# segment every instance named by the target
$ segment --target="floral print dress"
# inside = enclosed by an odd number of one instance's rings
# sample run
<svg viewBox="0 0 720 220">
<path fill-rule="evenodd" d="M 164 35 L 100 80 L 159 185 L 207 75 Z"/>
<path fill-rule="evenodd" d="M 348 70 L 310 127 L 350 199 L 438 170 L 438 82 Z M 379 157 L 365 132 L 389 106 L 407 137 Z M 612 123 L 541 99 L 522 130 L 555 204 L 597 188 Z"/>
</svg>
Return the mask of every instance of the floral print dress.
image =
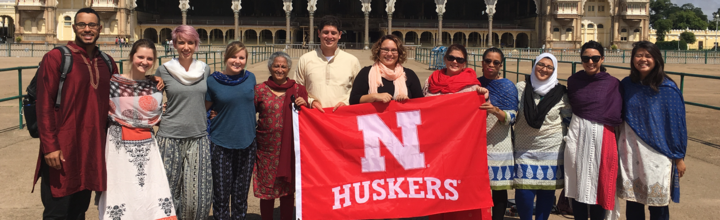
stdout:
<svg viewBox="0 0 720 220">
<path fill-rule="evenodd" d="M 257 198 L 264 199 L 276 199 L 287 195 L 292 192 L 292 184 L 277 178 L 277 174 L 279 163 L 282 135 L 282 131 L 283 119 L 282 115 L 283 111 L 282 106 L 286 95 L 277 96 L 266 84 L 262 83 L 255 86 L 255 99 L 256 109 L 259 113 L 259 120 L 257 126 L 257 133 L 256 137 L 257 145 L 257 159 L 255 165 L 254 176 L 253 180 L 254 184 L 254 193 Z M 295 87 L 299 86 L 296 83 Z"/>
</svg>

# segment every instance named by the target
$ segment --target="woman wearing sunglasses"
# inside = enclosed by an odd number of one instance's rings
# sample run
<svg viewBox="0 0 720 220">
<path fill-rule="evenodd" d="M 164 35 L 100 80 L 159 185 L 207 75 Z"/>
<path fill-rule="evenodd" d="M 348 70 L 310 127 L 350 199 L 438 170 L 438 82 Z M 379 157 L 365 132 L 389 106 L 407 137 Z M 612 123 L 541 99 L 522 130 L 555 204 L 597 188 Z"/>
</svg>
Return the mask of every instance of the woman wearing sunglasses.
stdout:
<svg viewBox="0 0 720 220">
<path fill-rule="evenodd" d="M 482 85 L 488 89 L 490 93 L 489 101 L 482 104 L 481 109 L 487 110 L 487 148 L 489 175 L 493 201 L 492 216 L 492 220 L 500 220 L 504 219 L 505 211 L 508 197 L 507 190 L 512 189 L 514 173 L 514 165 L 513 158 L 508 156 L 513 154 L 513 148 L 511 136 L 511 125 L 515 120 L 518 107 L 518 92 L 513 82 L 502 77 L 500 73 L 503 64 L 504 56 L 503 52 L 497 48 L 489 48 L 483 53 L 482 70 L 483 76 L 478 78 Z"/>
<path fill-rule="evenodd" d="M 606 210 L 612 210 L 614 206 L 618 165 L 617 146 L 614 127 L 621 124 L 622 98 L 619 91 L 619 80 L 607 73 L 602 65 L 604 58 L 604 50 L 601 44 L 593 40 L 581 46 L 581 55 L 583 70 L 572 75 L 568 80 L 568 95 L 573 115 L 565 140 L 566 144 L 564 159 L 566 196 L 573 199 L 572 204 L 575 220 L 588 219 L 588 208 L 592 220 L 604 219 Z"/>
<path fill-rule="evenodd" d="M 463 45 L 456 44 L 449 46 L 444 57 L 446 68 L 434 71 L 427 80 L 423 89 L 424 97 L 467 92 L 476 92 L 484 96 L 487 101 L 489 94 L 488 89 L 481 87 L 480 83 L 476 78 L 476 72 L 470 68 L 466 68 L 467 55 L 467 51 Z M 481 216 L 489 211 L 489 206 L 488 209 L 481 209 L 461 211 L 449 213 L 443 213 L 430 216 L 429 220 L 476 219 L 483 219 Z"/>
<path fill-rule="evenodd" d="M 402 66 L 407 57 L 407 53 L 402 44 L 402 41 L 394 35 L 385 35 L 372 46 L 372 58 L 375 63 L 371 66 L 366 67 L 361 70 L 355 78 L 350 96 L 349 104 L 354 104 L 374 102 L 380 102 L 387 103 L 392 100 L 401 101 L 407 100 L 413 98 L 423 97 L 422 88 L 418 77 L 415 72 Z"/>
<path fill-rule="evenodd" d="M 628 219 L 645 219 L 645 205 L 649 206 L 650 220 L 665 220 L 670 219 L 668 206 L 671 200 L 678 203 L 680 195 L 679 180 L 684 174 L 687 169 L 683 160 L 687 147 L 687 134 L 684 102 L 682 94 L 673 80 L 664 73 L 664 63 L 659 47 L 647 41 L 636 42 L 632 51 L 631 70 L 630 75 L 622 80 L 624 109 L 623 114 L 625 122 L 620 126 L 618 146 L 620 162 L 619 198 L 627 200 L 626 213 Z"/>
<path fill-rule="evenodd" d="M 564 185 L 562 177 L 558 178 L 558 175 L 562 175 L 563 165 L 562 155 L 564 150 L 563 136 L 567 133 L 567 128 L 572 114 L 567 95 L 567 88 L 557 82 L 557 60 L 555 56 L 549 53 L 543 53 L 536 58 L 535 64 L 532 69 L 532 74 L 526 77 L 525 81 L 516 83 L 519 96 L 519 109 L 517 120 L 514 126 L 515 138 L 514 153 L 515 167 L 517 175 L 514 180 L 515 199 L 520 219 L 525 220 L 532 220 L 533 210 L 533 203 L 537 197 L 535 212 L 535 220 L 547 220 L 552 209 L 556 189 L 561 189 Z"/>
</svg>

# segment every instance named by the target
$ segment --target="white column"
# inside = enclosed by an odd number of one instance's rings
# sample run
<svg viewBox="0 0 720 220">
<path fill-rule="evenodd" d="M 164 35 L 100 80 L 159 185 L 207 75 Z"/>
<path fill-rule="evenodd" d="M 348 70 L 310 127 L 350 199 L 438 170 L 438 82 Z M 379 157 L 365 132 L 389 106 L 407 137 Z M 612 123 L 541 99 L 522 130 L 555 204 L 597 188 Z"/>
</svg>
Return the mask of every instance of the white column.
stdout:
<svg viewBox="0 0 720 220">
<path fill-rule="evenodd" d="M 447 2 L 447 0 L 435 0 L 436 6 L 436 11 L 438 14 L 438 34 L 436 38 L 436 45 L 438 46 L 442 46 L 443 42 L 442 22 L 444 11 L 445 13 L 445 6 Z"/>
<path fill-rule="evenodd" d="M 498 0 L 485 0 L 486 6 L 487 8 L 485 12 L 488 14 L 489 22 L 489 40 L 488 44 L 489 47 L 493 47 L 493 34 L 492 30 L 493 22 L 493 17 L 495 13 L 495 5 L 497 1 Z"/>
<path fill-rule="evenodd" d="M 291 0 L 284 0 L 283 3 L 284 7 L 283 8 L 286 14 L 286 35 L 285 44 L 291 44 L 290 26 L 290 22 L 291 12 L 293 9 Z"/>
<path fill-rule="evenodd" d="M 394 5 L 396 1 L 397 0 L 386 0 L 386 11 L 388 14 L 388 34 L 391 35 L 392 33 L 392 15 L 394 12 Z"/>
<path fill-rule="evenodd" d="M 308 0 L 308 5 L 307 9 L 309 12 L 309 44 L 313 44 L 314 42 L 314 12 L 315 12 L 317 8 L 316 9 L 317 0 Z"/>
<path fill-rule="evenodd" d="M 364 40 L 364 50 L 368 50 L 369 48 L 369 14 L 371 10 L 371 0 L 360 0 L 362 6 L 361 10 L 363 11 L 365 20 Z"/>
<path fill-rule="evenodd" d="M 190 7 L 189 4 L 189 0 L 180 0 L 180 4 L 179 7 L 181 9 L 182 13 L 182 24 L 185 25 L 187 24 L 187 18 L 186 20 L 187 15 L 187 11 Z"/>
</svg>

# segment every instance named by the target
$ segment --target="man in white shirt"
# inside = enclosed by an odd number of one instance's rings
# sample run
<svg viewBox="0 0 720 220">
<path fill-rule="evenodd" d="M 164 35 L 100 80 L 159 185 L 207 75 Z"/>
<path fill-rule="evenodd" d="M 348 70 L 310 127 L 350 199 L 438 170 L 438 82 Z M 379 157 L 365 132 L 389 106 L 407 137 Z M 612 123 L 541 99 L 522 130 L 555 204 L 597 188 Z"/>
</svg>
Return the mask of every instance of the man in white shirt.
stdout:
<svg viewBox="0 0 720 220">
<path fill-rule="evenodd" d="M 312 108 L 316 108 L 323 112 L 323 108 L 334 107 L 333 112 L 341 106 L 349 105 L 349 97 L 354 79 L 361 68 L 359 61 L 355 56 L 343 51 L 338 48 L 338 42 L 341 38 L 342 33 L 340 29 L 341 22 L 337 17 L 328 15 L 321 18 L 318 25 L 318 35 L 320 39 L 320 48 L 302 55 L 299 60 L 298 67 L 294 77 L 297 82 L 307 88 L 309 95 L 309 102 Z"/>
</svg>

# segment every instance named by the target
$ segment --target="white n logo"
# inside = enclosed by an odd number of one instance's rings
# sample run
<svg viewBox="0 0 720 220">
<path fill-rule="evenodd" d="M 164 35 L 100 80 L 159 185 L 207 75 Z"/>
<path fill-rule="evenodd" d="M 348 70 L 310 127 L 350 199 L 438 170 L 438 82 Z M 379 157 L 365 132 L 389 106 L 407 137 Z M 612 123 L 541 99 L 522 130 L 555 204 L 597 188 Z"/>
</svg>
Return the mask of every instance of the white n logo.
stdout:
<svg viewBox="0 0 720 220">
<path fill-rule="evenodd" d="M 357 116 L 359 130 L 363 132 L 364 146 L 365 157 L 361 157 L 362 172 L 380 172 L 386 170 L 384 157 L 380 155 L 380 140 L 384 144 L 405 170 L 425 168 L 424 154 L 420 152 L 418 139 L 417 126 L 421 123 L 420 110 L 415 111 L 399 112 L 396 113 L 398 127 L 402 128 L 402 135 L 404 143 L 399 140 L 377 114 Z"/>
</svg>

